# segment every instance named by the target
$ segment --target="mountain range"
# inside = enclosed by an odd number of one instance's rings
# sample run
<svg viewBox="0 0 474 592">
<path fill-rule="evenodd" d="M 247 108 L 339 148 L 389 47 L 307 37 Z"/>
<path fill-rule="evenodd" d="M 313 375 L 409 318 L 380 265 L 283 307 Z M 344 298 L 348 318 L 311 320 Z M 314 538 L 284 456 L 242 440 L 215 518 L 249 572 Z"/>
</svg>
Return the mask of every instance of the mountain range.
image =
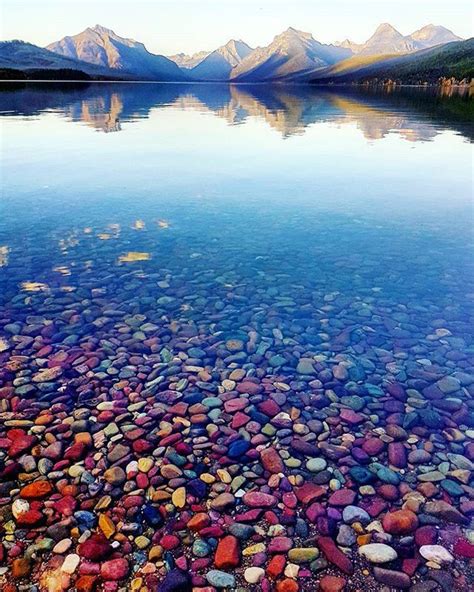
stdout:
<svg viewBox="0 0 474 592">
<path fill-rule="evenodd" d="M 400 53 L 409 53 L 415 51 L 432 47 L 446 43 L 461 40 L 461 38 L 457 36 L 449 30 L 441 26 L 428 25 L 405 37 L 391 25 L 388 23 L 384 23 L 379 26 L 371 37 L 364 44 L 358 44 L 346 39 L 344 42 L 335 44 L 351 50 L 353 54 L 370 55 L 378 55 Z"/>
<path fill-rule="evenodd" d="M 43 48 L 22 41 L 0 42 L 0 69 L 12 71 L 3 78 L 13 78 L 15 69 L 27 73 L 31 71 L 58 70 L 81 71 L 94 78 L 183 82 L 187 81 L 268 82 L 303 81 L 325 77 L 342 63 L 346 72 L 353 66 L 381 61 L 399 56 L 416 56 L 427 50 L 461 41 L 456 35 L 442 26 L 429 25 L 407 36 L 401 34 L 388 23 L 379 26 L 373 35 L 363 45 L 346 40 L 340 43 L 328 44 L 320 43 L 309 33 L 290 28 L 275 37 L 268 46 L 253 48 L 241 40 L 231 40 L 226 44 L 212 51 L 203 51 L 190 55 L 182 53 L 166 57 L 149 52 L 143 43 L 119 36 L 115 32 L 100 25 L 88 28 L 77 35 L 65 37 Z M 451 76 L 447 70 L 444 75 Z"/>
<path fill-rule="evenodd" d="M 59 41 L 48 45 L 46 49 L 58 54 L 111 69 L 116 71 L 136 74 L 141 78 L 164 80 L 185 80 L 186 77 L 176 63 L 166 57 L 150 53 L 142 43 L 118 36 L 115 32 L 99 25 L 97 25 L 71 37 L 65 37 Z"/>
<path fill-rule="evenodd" d="M 182 68 L 186 70 L 186 74 L 192 78 L 198 80 L 227 80 L 231 78 L 232 72 L 247 56 L 253 52 L 253 49 L 242 40 L 230 40 L 228 43 L 211 52 L 199 52 L 190 56 L 183 54 L 169 57 Z"/>
</svg>

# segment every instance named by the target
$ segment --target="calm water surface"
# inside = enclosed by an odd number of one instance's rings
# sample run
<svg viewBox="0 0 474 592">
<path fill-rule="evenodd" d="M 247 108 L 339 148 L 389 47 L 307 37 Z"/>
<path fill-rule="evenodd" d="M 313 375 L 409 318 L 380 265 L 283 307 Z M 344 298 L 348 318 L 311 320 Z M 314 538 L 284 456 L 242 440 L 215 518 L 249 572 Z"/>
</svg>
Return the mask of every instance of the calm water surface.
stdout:
<svg viewBox="0 0 474 592">
<path fill-rule="evenodd" d="M 208 510 L 216 525 L 242 507 L 272 506 L 293 546 L 314 545 L 314 535 L 328 535 L 348 548 L 348 592 L 400 582 L 409 587 L 400 558 L 387 564 L 396 571 L 363 572 L 354 541 L 340 541 L 340 524 L 353 520 L 334 507 L 305 513 L 303 506 L 342 487 L 343 505 L 356 503 L 380 520 L 388 509 L 401 507 L 403 494 L 428 479 L 429 495 L 460 508 L 465 516 L 434 502 L 419 509 L 420 524 L 439 524 L 438 540 L 455 554 L 457 562 L 442 570 L 445 586 L 467 590 L 474 579 L 465 559 L 473 554 L 464 529 L 470 511 L 474 395 L 472 179 L 472 100 L 462 96 L 440 97 L 421 91 L 385 94 L 243 86 L 128 84 L 69 85 L 30 84 L 4 87 L 0 95 L 2 135 L 2 186 L 0 226 L 0 416 L 8 422 L 0 430 L 0 470 L 6 475 L 0 501 L 7 512 L 25 479 L 48 479 L 42 486 L 58 500 L 70 482 L 75 521 L 82 534 L 96 527 L 100 506 L 121 534 L 115 543 L 124 559 L 102 565 L 102 579 L 127 579 L 131 567 L 155 591 L 166 571 L 157 557 L 147 564 L 147 545 L 160 543 L 163 532 L 178 531 L 179 540 L 163 555 L 165 566 L 189 569 L 190 538 L 175 517 Z M 74 578 L 60 571 L 62 556 L 37 553 L 30 581 L 48 581 L 49 590 L 71 589 Z M 7 528 L 8 567 L 31 541 L 42 541 L 44 528 L 25 533 L 25 521 L 42 524 L 36 513 Z M 211 559 L 193 572 L 195 586 L 226 576 L 228 589 L 250 590 L 241 575 L 207 573 Z M 300 592 L 312 592 L 326 565 L 315 563 L 299 571 Z M 219 540 L 211 538 L 192 546 L 194 555 L 212 557 Z M 35 502 L 53 526 L 63 518 L 48 502 Z M 24 428 L 36 433 L 48 458 L 27 455 L 37 439 L 20 431 Z M 401 557 L 419 557 L 413 537 L 403 538 Z M 215 496 L 230 487 L 236 496 L 219 507 Z M 154 455 L 138 478 L 132 461 Z M 317 539 L 318 548 L 331 560 L 331 539 Z M 279 503 L 294 489 L 301 504 Z M 400 533 L 413 533 L 419 521 L 409 511 L 410 525 Z M 426 579 L 438 570 L 421 569 L 413 581 Z M 123 465 L 125 472 L 107 477 L 104 469 Z M 261 461 L 258 449 L 270 445 L 271 456 Z M 80 468 L 69 472 L 69 462 L 87 467 L 83 479 Z M 251 560 L 265 566 L 266 554 L 259 553 Z M 262 501 L 254 489 L 273 494 Z M 399 537 L 381 539 L 397 546 Z M 171 570 L 169 578 L 184 577 Z"/>
<path fill-rule="evenodd" d="M 30 290 L 74 292 L 97 285 L 116 306 L 133 306 L 125 289 L 130 281 L 158 297 L 157 275 L 171 285 L 163 292 L 177 298 L 169 312 L 194 320 L 196 315 L 210 325 L 214 314 L 217 325 L 236 330 L 261 308 L 289 299 L 294 305 L 278 307 L 281 323 L 290 323 L 300 316 L 313 318 L 335 294 L 345 299 L 359 331 L 368 331 L 372 317 L 396 323 L 414 307 L 424 334 L 448 315 L 463 334 L 471 306 L 472 191 L 471 142 L 473 136 L 471 100 L 462 97 L 438 98 L 427 93 L 355 94 L 281 88 L 128 84 L 79 86 L 39 84 L 4 90 L 0 95 L 3 134 L 2 197 L 0 226 L 2 299 L 6 303 Z M 141 260 L 127 261 L 126 253 L 142 253 Z M 179 281 L 181 294 L 173 288 L 173 281 Z"/>
</svg>

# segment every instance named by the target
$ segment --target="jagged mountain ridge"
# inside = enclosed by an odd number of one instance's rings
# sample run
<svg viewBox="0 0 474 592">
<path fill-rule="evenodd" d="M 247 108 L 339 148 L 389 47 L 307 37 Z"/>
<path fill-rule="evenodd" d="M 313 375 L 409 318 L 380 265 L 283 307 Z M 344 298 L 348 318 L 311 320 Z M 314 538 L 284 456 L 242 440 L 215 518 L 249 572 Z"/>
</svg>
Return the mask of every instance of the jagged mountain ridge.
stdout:
<svg viewBox="0 0 474 592">
<path fill-rule="evenodd" d="M 345 48 L 322 44 L 314 39 L 310 33 L 302 32 L 290 27 L 284 32 L 276 36 L 268 46 L 257 48 L 252 52 L 238 65 L 232 70 L 231 79 L 237 81 L 248 81 L 278 79 L 294 73 L 326 66 L 333 64 L 350 56 L 352 52 Z"/>
<path fill-rule="evenodd" d="M 24 42 L 3 42 L 0 58 L 0 67 L 22 70 L 61 69 L 81 70 L 95 78 L 127 79 L 161 81 L 229 81 L 234 83 L 245 82 L 286 82 L 308 80 L 317 73 L 340 63 L 356 68 L 363 66 L 366 59 L 388 60 L 395 56 L 409 55 L 434 46 L 442 46 L 459 38 L 446 28 L 440 26 L 428 25 L 405 37 L 388 23 L 383 23 L 365 44 L 355 44 L 348 40 L 335 45 L 319 43 L 311 34 L 291 28 L 276 36 L 269 45 L 253 49 L 242 40 L 233 40 L 211 52 L 199 52 L 190 56 L 181 53 L 174 56 L 180 66 L 169 58 L 150 53 L 143 43 L 119 36 L 110 29 L 97 25 L 71 37 L 65 37 L 44 49 Z M 360 59 L 351 61 L 351 57 Z"/>
<path fill-rule="evenodd" d="M 409 35 L 405 36 L 388 23 L 382 23 L 365 43 L 359 44 L 353 42 L 347 39 L 341 42 L 336 42 L 337 46 L 349 49 L 355 54 L 368 55 L 379 55 L 401 53 L 407 53 L 436 46 L 442 44 L 462 40 L 447 28 L 430 24 L 416 31 Z"/>
<path fill-rule="evenodd" d="M 246 57 L 252 53 L 253 49 L 241 40 L 230 40 L 227 44 L 210 53 L 199 63 L 188 72 L 195 80 L 228 80 L 231 76 L 233 69 L 239 65 Z"/>
<path fill-rule="evenodd" d="M 174 55 L 166 56 L 173 61 L 181 68 L 189 70 L 196 66 L 206 58 L 212 52 L 208 51 L 200 51 L 193 54 L 187 54 L 182 52 Z"/>
<path fill-rule="evenodd" d="M 73 36 L 67 36 L 62 39 L 47 46 L 47 49 L 61 55 L 123 72 L 134 73 L 137 77 L 155 80 L 186 80 L 186 76 L 180 68 L 171 60 L 163 56 L 150 53 L 142 43 L 118 36 L 115 32 L 100 25 L 97 25 Z"/>
</svg>

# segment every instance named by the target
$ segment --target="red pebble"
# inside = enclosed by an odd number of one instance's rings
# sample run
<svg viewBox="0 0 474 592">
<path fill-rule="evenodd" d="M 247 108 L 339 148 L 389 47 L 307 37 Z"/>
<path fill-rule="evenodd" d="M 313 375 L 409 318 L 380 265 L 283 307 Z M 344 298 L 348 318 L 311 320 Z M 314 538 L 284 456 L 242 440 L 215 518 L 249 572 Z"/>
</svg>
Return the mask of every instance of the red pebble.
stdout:
<svg viewBox="0 0 474 592">
<path fill-rule="evenodd" d="M 466 558 L 470 558 L 470 559 L 474 558 L 474 545 L 468 541 L 464 539 L 459 539 L 455 544 L 453 549 L 454 555 Z"/>
<path fill-rule="evenodd" d="M 386 514 L 383 519 L 382 524 L 385 532 L 397 535 L 404 535 L 411 534 L 418 526 L 418 519 L 415 513 L 409 510 L 398 510 Z"/>
<path fill-rule="evenodd" d="M 341 577 L 328 575 L 324 575 L 321 579 L 319 583 L 319 590 L 322 592 L 339 592 L 343 590 L 346 584 L 346 580 Z"/>
<path fill-rule="evenodd" d="M 427 525 L 425 526 L 419 527 L 415 533 L 415 540 L 416 544 L 420 547 L 424 545 L 431 545 L 436 544 L 437 538 L 437 531 L 433 526 Z"/>
<path fill-rule="evenodd" d="M 103 535 L 94 534 L 88 539 L 79 545 L 78 550 L 79 556 L 92 561 L 98 561 L 102 560 L 111 554 L 112 548 L 109 542 Z"/>
<path fill-rule="evenodd" d="M 281 555 L 275 555 L 268 564 L 266 571 L 267 576 L 272 579 L 276 579 L 280 576 L 284 569 L 286 564 L 286 560 L 285 556 Z"/>
<path fill-rule="evenodd" d="M 177 536 L 167 534 L 169 535 L 164 535 L 161 540 L 161 546 L 166 550 L 172 550 L 177 548 L 180 544 L 180 540 Z"/>
<path fill-rule="evenodd" d="M 31 483 L 22 488 L 20 492 L 20 496 L 24 499 L 41 499 L 46 497 L 50 495 L 53 489 L 52 485 L 48 481 L 40 480 Z"/>
<path fill-rule="evenodd" d="M 238 539 L 232 535 L 228 535 L 219 541 L 216 551 L 214 561 L 217 569 L 231 569 L 240 565 L 240 548 Z"/>
<path fill-rule="evenodd" d="M 123 558 L 118 558 L 107 561 L 101 565 L 101 576 L 104 580 L 108 580 L 119 581 L 124 579 L 128 576 L 129 572 L 129 565 L 127 560 Z"/>
<path fill-rule="evenodd" d="M 354 570 L 351 560 L 339 549 L 331 538 L 327 537 L 316 537 L 316 543 L 325 556 L 328 561 L 333 564 L 346 574 L 351 575 L 353 574 Z"/>
<path fill-rule="evenodd" d="M 307 483 L 302 486 L 296 489 L 296 495 L 299 501 L 304 504 L 308 504 L 325 495 L 326 491 L 323 487 L 313 483 Z"/>
<path fill-rule="evenodd" d="M 17 517 L 16 521 L 18 526 L 22 528 L 34 527 L 40 524 L 44 519 L 44 515 L 38 510 L 31 509 L 22 513 Z"/>
<path fill-rule="evenodd" d="M 55 502 L 53 506 L 57 512 L 64 516 L 72 516 L 77 505 L 76 501 L 73 497 L 69 496 L 65 496 L 65 497 Z"/>
<path fill-rule="evenodd" d="M 276 592 L 298 592 L 299 588 L 299 587 L 296 581 L 288 578 L 277 583 L 276 590 Z"/>
</svg>

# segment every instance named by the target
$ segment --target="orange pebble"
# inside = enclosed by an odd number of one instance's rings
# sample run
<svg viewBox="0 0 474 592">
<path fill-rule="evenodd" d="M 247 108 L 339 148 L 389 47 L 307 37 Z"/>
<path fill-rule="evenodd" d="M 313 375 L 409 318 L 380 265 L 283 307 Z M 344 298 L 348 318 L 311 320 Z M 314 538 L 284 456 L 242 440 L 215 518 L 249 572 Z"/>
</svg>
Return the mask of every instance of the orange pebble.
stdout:
<svg viewBox="0 0 474 592">
<path fill-rule="evenodd" d="M 277 583 L 276 590 L 278 592 L 298 592 L 299 588 L 299 587 L 296 581 L 287 578 L 287 579 L 281 581 Z"/>
</svg>

